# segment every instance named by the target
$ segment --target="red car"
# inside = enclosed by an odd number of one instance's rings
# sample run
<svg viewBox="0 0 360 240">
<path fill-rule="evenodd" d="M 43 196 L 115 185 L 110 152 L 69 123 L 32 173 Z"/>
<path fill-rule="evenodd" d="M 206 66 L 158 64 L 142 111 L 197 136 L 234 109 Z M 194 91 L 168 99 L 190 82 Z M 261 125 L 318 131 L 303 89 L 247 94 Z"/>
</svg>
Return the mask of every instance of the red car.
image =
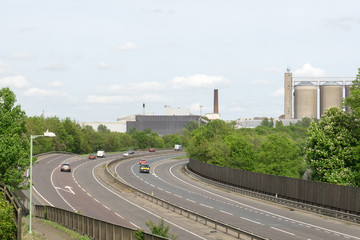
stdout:
<svg viewBox="0 0 360 240">
<path fill-rule="evenodd" d="M 147 161 L 143 159 L 139 161 L 139 163 L 140 165 L 145 164 L 147 164 Z"/>
<path fill-rule="evenodd" d="M 88 158 L 91 159 L 96 159 L 96 155 L 94 154 L 90 154 Z"/>
<path fill-rule="evenodd" d="M 151 148 L 150 147 L 149 152 L 155 152 L 155 148 Z"/>
</svg>

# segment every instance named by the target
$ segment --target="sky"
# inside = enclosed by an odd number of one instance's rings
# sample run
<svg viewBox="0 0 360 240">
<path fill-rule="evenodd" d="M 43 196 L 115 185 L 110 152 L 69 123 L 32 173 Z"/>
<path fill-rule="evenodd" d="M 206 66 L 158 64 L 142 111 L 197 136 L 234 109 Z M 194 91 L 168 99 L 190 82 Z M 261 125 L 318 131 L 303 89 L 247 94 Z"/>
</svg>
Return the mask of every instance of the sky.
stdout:
<svg viewBox="0 0 360 240">
<path fill-rule="evenodd" d="M 213 113 L 214 89 L 219 89 L 219 111 L 223 120 L 234 120 L 239 118 L 272 117 L 276 119 L 284 113 L 284 74 L 289 67 L 294 77 L 356 77 L 360 63 L 360 1 L 354 0 L 172 0 L 2 0 L 0 6 L 0 88 L 8 87 L 16 94 L 17 102 L 28 116 L 38 116 L 68 118 L 82 122 L 111 122 L 125 116 L 142 113 L 144 102 L 146 113 L 163 114 L 165 104 L 175 108 L 189 108 L 192 114 Z"/>
</svg>

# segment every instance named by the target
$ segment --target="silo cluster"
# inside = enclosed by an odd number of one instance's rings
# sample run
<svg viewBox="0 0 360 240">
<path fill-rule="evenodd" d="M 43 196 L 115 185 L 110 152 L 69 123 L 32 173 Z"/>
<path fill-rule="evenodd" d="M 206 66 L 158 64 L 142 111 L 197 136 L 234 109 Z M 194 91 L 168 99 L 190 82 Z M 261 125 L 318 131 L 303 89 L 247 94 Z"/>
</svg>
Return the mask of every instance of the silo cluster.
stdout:
<svg viewBox="0 0 360 240">
<path fill-rule="evenodd" d="M 351 84 L 349 84 L 350 80 L 344 80 L 332 81 L 328 79 L 316 80 L 311 78 L 309 79 L 293 81 L 291 73 L 285 73 L 284 115 L 285 119 L 292 119 L 292 107 L 293 105 L 295 119 L 301 119 L 305 117 L 314 118 L 318 118 L 318 108 L 319 110 L 319 116 L 322 116 L 326 109 L 333 107 L 343 109 L 344 87 L 345 89 L 345 97 L 349 97 Z M 346 106 L 346 112 L 351 112 L 349 106 Z"/>
</svg>

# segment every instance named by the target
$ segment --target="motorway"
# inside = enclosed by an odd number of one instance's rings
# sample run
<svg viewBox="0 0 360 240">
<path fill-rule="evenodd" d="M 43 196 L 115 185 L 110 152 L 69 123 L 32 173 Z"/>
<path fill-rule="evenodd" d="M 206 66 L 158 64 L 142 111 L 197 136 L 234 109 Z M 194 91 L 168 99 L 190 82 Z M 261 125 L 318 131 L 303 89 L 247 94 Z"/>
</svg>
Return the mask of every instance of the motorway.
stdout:
<svg viewBox="0 0 360 240">
<path fill-rule="evenodd" d="M 291 209 L 213 187 L 190 177 L 183 172 L 183 168 L 187 161 L 171 158 L 182 153 L 172 153 L 168 155 L 149 155 L 142 157 L 140 152 L 134 155 L 146 159 L 151 166 L 150 173 L 139 173 L 139 158 L 126 159 L 118 163 L 115 167 L 116 172 L 123 181 L 136 188 L 177 205 L 228 224 L 271 239 L 305 239 L 309 240 L 326 239 L 355 239 L 360 240 L 360 230 L 359 225 L 348 223 L 309 213 Z M 90 160 L 85 157 L 63 154 L 53 154 L 47 156 L 39 157 L 38 162 L 33 169 L 34 197 L 38 203 L 57 207 L 76 212 L 106 221 L 135 229 L 140 228 L 147 230 L 145 223 L 150 219 L 156 224 L 162 216 L 170 228 L 170 232 L 176 233 L 180 239 L 233 239 L 230 237 L 220 233 L 186 218 L 162 209 L 158 206 L 124 191 L 116 191 L 101 181 L 96 174 L 96 169 L 105 162 L 117 159 L 122 155 L 108 155 L 103 159 Z M 59 167 L 62 162 L 70 162 L 72 169 L 71 173 L 61 172 Z"/>
</svg>

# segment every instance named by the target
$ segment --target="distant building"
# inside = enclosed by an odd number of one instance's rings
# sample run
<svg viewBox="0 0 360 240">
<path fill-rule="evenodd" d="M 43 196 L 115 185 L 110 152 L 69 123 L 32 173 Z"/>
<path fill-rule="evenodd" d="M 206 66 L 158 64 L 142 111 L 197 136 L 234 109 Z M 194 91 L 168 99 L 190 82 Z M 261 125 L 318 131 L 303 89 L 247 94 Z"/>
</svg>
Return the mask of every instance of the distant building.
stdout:
<svg viewBox="0 0 360 240">
<path fill-rule="evenodd" d="M 168 115 L 156 115 L 152 116 L 142 115 L 135 115 L 135 121 L 127 121 L 126 127 L 126 131 L 129 131 L 133 126 L 139 131 L 149 128 L 153 131 L 158 133 L 160 136 L 170 134 L 174 134 L 184 129 L 185 126 L 187 125 L 189 121 L 199 121 L 200 117 L 196 115 L 180 116 L 172 115 L 174 116 Z"/>
</svg>

